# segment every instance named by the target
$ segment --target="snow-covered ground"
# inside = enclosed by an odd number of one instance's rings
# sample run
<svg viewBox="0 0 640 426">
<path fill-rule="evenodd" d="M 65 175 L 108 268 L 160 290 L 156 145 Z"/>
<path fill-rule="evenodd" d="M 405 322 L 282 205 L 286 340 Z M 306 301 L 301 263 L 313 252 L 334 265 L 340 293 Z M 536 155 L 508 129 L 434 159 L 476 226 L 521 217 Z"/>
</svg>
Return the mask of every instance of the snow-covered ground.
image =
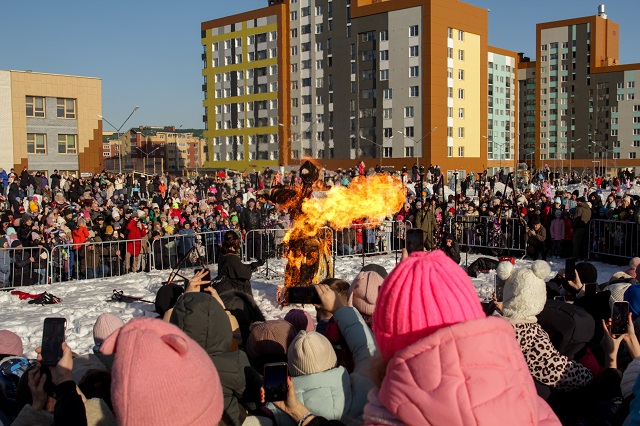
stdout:
<svg viewBox="0 0 640 426">
<path fill-rule="evenodd" d="M 154 271 L 150 273 L 140 273 L 106 279 L 75 281 L 51 285 L 26 287 L 19 289 L 33 294 L 47 291 L 63 299 L 61 304 L 40 306 L 31 305 L 8 292 L 0 292 L 0 329 L 7 329 L 15 332 L 23 339 L 26 357 L 35 357 L 34 349 L 41 344 L 43 319 L 47 317 L 64 317 L 68 320 L 67 342 L 74 351 L 81 354 L 91 352 L 94 343 L 92 333 L 93 325 L 99 315 L 105 312 L 110 312 L 127 321 L 134 317 L 145 316 L 156 317 L 153 304 L 142 302 L 127 303 L 110 301 L 113 289 L 122 290 L 126 295 L 141 296 L 146 300 L 153 302 L 157 291 L 168 276 L 169 271 Z M 281 307 L 275 302 L 277 287 L 283 283 L 282 274 L 285 265 L 279 260 L 268 264 L 277 272 L 268 279 L 259 271 L 255 273 L 252 283 L 255 298 L 267 319 L 283 318 L 288 310 L 300 306 Z M 356 276 L 362 266 L 362 257 L 336 259 L 335 276 L 350 281 Z M 481 299 L 489 297 L 493 289 L 495 271 L 472 280 L 479 293 Z M 625 268 L 597 262 L 593 264 L 598 268 L 599 282 L 607 282 L 613 273 Z M 367 257 L 364 262 L 381 264 L 390 272 L 396 264 L 396 254 L 375 257 Z M 550 263 L 553 273 L 564 266 L 564 260 L 551 259 Z M 463 252 L 462 265 L 466 261 L 470 264 L 478 255 L 467 256 Z M 518 260 L 518 266 L 531 262 L 523 260 Z M 307 306 L 308 313 L 315 314 L 313 307 Z M 188 276 L 192 273 L 188 271 L 183 275 Z"/>
</svg>

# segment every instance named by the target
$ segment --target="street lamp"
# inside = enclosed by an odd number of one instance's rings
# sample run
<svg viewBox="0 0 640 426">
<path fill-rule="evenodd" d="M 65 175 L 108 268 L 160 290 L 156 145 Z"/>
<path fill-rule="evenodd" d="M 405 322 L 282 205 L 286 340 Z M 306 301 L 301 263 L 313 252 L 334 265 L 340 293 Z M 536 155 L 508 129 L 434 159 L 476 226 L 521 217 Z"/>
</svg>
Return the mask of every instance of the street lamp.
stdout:
<svg viewBox="0 0 640 426">
<path fill-rule="evenodd" d="M 135 112 L 141 107 L 135 106 L 133 110 L 119 128 L 110 123 L 102 114 L 97 114 L 97 117 L 108 123 L 112 127 L 116 130 L 118 138 L 118 146 L 119 168 L 119 173 L 122 174 L 122 156 L 121 147 L 122 149 L 120 138 L 120 131 Z"/>
<path fill-rule="evenodd" d="M 403 135 L 403 137 L 407 138 L 414 142 L 415 146 L 415 150 L 416 164 L 419 169 L 419 166 L 418 145 L 427 137 L 433 132 L 437 130 L 437 126 L 433 128 L 430 131 L 420 139 L 416 141 L 416 140 L 411 137 L 407 136 L 404 132 L 397 130 L 398 133 Z"/>
<path fill-rule="evenodd" d="M 133 147 L 142 153 L 146 155 L 146 160 L 144 169 L 146 174 L 148 168 L 148 164 L 149 156 L 155 152 L 157 150 L 161 148 L 161 146 L 159 146 L 149 152 L 147 151 L 142 150 L 142 149 L 137 147 Z M 155 160 L 154 162 L 154 167 L 155 165 Z M 154 173 L 155 171 L 155 166 L 154 168 Z"/>
<path fill-rule="evenodd" d="M 382 164 L 384 145 L 384 140 L 382 144 L 375 142 L 374 141 L 364 137 L 361 135 L 360 134 L 360 138 L 372 143 L 380 148 L 380 168 L 382 168 Z M 393 135 L 387 139 L 387 140 L 391 140 L 393 137 Z"/>
</svg>

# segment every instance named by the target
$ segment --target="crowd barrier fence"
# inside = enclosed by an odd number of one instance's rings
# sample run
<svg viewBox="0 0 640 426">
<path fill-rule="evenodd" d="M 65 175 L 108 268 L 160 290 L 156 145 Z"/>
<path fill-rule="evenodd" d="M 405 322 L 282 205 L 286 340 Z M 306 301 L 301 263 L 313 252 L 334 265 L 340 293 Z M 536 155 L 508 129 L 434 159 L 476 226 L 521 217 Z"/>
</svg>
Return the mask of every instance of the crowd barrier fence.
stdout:
<svg viewBox="0 0 640 426">
<path fill-rule="evenodd" d="M 640 244 L 640 227 L 636 222 L 598 219 L 592 219 L 589 224 L 589 258 L 597 260 L 607 260 L 607 258 L 617 259 L 622 258 L 632 258 L 638 256 Z"/>
<path fill-rule="evenodd" d="M 0 288 L 5 289 L 9 289 L 31 285 L 44 284 L 49 282 L 50 270 L 50 252 L 46 248 L 40 247 L 16 247 L 12 248 L 0 248 Z"/>
</svg>

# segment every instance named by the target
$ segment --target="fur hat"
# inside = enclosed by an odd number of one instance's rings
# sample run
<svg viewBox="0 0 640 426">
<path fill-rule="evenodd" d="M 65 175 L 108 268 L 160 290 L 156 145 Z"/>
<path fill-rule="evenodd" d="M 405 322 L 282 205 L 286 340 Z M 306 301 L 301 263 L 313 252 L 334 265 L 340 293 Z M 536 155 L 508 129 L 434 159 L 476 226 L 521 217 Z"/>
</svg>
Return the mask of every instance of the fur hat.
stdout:
<svg viewBox="0 0 640 426">
<path fill-rule="evenodd" d="M 284 320 L 270 320 L 263 322 L 257 322 L 252 325 L 251 332 L 247 340 L 246 347 L 247 355 L 252 359 L 256 359 L 261 356 L 286 355 L 289 346 L 293 340 L 296 334 L 294 327 L 288 322 Z"/>
<path fill-rule="evenodd" d="M 337 363 L 337 357 L 331 344 L 327 338 L 318 332 L 312 331 L 308 332 L 304 331 L 300 331 L 288 348 L 288 357 L 289 371 L 292 376 L 298 376 L 312 374 L 326 371 L 335 368 Z"/>
<path fill-rule="evenodd" d="M 11 331 L 7 330 L 0 330 L 0 355 L 9 355 L 18 357 L 22 357 L 24 352 L 23 344 L 21 338 L 16 334 Z"/>
<path fill-rule="evenodd" d="M 431 252 L 415 252 L 398 264 L 385 280 L 380 290 L 373 316 L 373 329 L 381 354 L 386 361 L 390 360 L 397 351 L 403 349 L 421 339 L 444 327 L 469 320 L 485 318 L 477 293 L 468 275 L 442 251 L 436 250 Z"/>
<path fill-rule="evenodd" d="M 93 330 L 94 341 L 96 345 L 101 345 L 107 337 L 113 333 L 116 330 L 124 326 L 124 322 L 116 316 L 110 313 L 102 313 L 97 319 L 94 325 Z"/>
<path fill-rule="evenodd" d="M 104 342 L 101 349 L 105 355 L 115 354 L 112 373 L 111 396 L 115 415 L 119 425 L 124 426 L 143 424 L 204 425 L 217 424 L 221 419 L 224 407 L 224 398 L 218 373 L 208 354 L 199 345 L 176 326 L 157 319 L 145 318 L 135 318 L 112 334 Z M 167 397 L 172 401 L 167 404 Z"/>
<path fill-rule="evenodd" d="M 284 320 L 288 322 L 292 325 L 294 329 L 296 334 L 301 330 L 308 331 L 313 331 L 315 327 L 311 315 L 307 312 L 301 309 L 292 309 L 285 315 Z"/>
<path fill-rule="evenodd" d="M 536 316 L 544 309 L 546 301 L 546 285 L 544 280 L 551 272 L 551 268 L 547 262 L 540 260 L 534 262 L 530 267 L 516 268 L 509 262 L 500 262 L 496 270 L 498 278 L 505 281 L 504 293 L 503 312 L 504 316 L 510 319 L 529 322 L 537 322 Z"/>
<path fill-rule="evenodd" d="M 375 309 L 375 305 L 378 297 L 379 290 L 383 282 L 383 279 L 377 272 L 369 271 L 360 272 L 354 279 L 349 290 L 347 302 L 349 306 L 353 306 L 359 312 L 364 316 L 371 317 Z"/>
<path fill-rule="evenodd" d="M 609 290 L 610 292 L 609 302 L 610 308 L 612 307 L 614 302 L 624 301 L 624 297 L 625 293 L 632 284 L 626 283 L 619 283 L 615 284 L 612 284 L 606 287 L 604 290 L 605 291 Z"/>
</svg>

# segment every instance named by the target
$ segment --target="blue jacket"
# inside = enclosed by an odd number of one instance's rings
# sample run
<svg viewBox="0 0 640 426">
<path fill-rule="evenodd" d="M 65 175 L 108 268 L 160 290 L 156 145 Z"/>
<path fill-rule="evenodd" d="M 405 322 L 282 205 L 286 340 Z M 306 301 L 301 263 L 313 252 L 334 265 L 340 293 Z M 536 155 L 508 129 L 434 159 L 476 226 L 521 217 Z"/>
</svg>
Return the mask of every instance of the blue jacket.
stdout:
<svg viewBox="0 0 640 426">
<path fill-rule="evenodd" d="M 367 402 L 367 392 L 374 387 L 371 377 L 371 368 L 374 358 L 378 353 L 373 333 L 356 310 L 350 307 L 342 307 L 335 313 L 334 318 L 353 355 L 355 367 L 350 375 L 345 368 L 340 366 L 323 372 L 307 375 L 292 378 L 299 400 L 315 415 L 324 417 L 329 420 L 340 420 L 347 424 L 362 424 L 363 409 Z M 276 424 L 280 426 L 295 426 L 295 422 L 272 404 L 268 404 L 268 408 L 274 413 Z"/>
<path fill-rule="evenodd" d="M 9 188 L 8 187 L 8 175 L 4 169 L 0 172 L 0 180 L 2 180 L 5 189 Z"/>
</svg>

